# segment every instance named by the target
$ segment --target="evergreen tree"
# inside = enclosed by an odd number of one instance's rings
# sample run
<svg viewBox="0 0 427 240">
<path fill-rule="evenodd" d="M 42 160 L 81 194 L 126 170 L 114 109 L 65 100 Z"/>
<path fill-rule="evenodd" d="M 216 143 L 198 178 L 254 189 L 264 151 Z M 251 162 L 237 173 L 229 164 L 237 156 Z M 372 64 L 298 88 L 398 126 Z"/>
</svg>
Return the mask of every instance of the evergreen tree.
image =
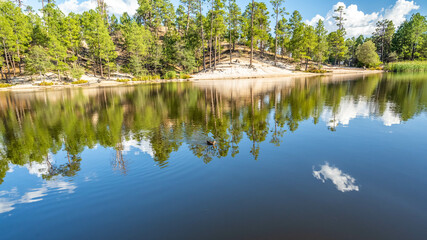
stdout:
<svg viewBox="0 0 427 240">
<path fill-rule="evenodd" d="M 274 64 L 277 65 L 277 54 L 278 47 L 279 27 L 279 17 L 284 18 L 284 15 L 287 14 L 286 11 L 285 7 L 282 7 L 285 1 L 283 0 L 270 0 L 271 5 L 272 3 L 273 9 L 273 13 L 272 17 L 275 18 L 275 35 L 274 54 Z"/>
<path fill-rule="evenodd" d="M 377 55 L 375 44 L 371 41 L 367 41 L 358 47 L 356 53 L 357 59 L 365 66 L 370 67 L 374 67 L 380 64 L 380 62 L 378 54 Z"/>
<path fill-rule="evenodd" d="M 230 61 L 230 65 L 232 62 L 232 49 L 234 52 L 235 48 L 235 45 L 240 36 L 239 27 L 240 29 L 241 21 L 241 12 L 240 7 L 236 4 L 236 0 L 229 0 L 228 3 L 228 11 L 229 9 L 227 21 L 228 21 L 228 37 L 229 41 Z"/>
<path fill-rule="evenodd" d="M 318 62 L 320 65 L 325 59 L 325 57 L 327 53 L 328 48 L 327 39 L 327 31 L 325 28 L 324 23 L 320 18 L 316 25 L 315 31 L 316 37 L 316 43 L 317 41 L 316 47 L 314 50 L 314 60 Z"/>
<path fill-rule="evenodd" d="M 102 78 L 104 75 L 103 65 L 107 62 L 108 72 L 110 75 L 110 67 L 109 63 L 113 61 L 116 57 L 115 46 L 109 34 L 108 28 L 105 23 L 101 15 L 98 11 L 90 10 L 88 12 L 84 12 L 82 16 L 82 24 L 84 28 L 83 37 L 88 45 L 89 50 L 92 58 L 92 66 L 95 75 L 96 71 L 96 66 L 97 64 Z"/>
<path fill-rule="evenodd" d="M 395 31 L 395 27 L 392 21 L 386 19 L 381 21 L 377 22 L 375 31 L 373 34 L 373 41 L 376 45 L 377 48 L 381 59 L 384 63 L 387 59 L 389 54 L 390 54 L 391 46 L 392 39 Z"/>
<path fill-rule="evenodd" d="M 302 58 L 305 52 L 304 41 L 304 33 L 305 27 L 303 22 L 302 21 L 302 17 L 298 11 L 294 11 L 291 16 L 289 20 L 289 24 L 291 33 L 290 45 L 290 49 L 292 53 L 292 57 L 296 60 L 302 60 Z"/>
</svg>

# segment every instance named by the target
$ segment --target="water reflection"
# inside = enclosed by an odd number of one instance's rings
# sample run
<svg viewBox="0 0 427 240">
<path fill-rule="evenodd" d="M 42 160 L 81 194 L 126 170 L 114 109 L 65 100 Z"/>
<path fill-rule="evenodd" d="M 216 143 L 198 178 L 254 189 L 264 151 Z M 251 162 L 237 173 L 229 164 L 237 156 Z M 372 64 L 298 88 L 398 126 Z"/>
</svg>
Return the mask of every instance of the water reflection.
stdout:
<svg viewBox="0 0 427 240">
<path fill-rule="evenodd" d="M 67 182 L 60 178 L 53 178 L 48 181 L 43 182 L 41 186 L 37 188 L 28 189 L 25 193 L 21 194 L 17 187 L 13 187 L 10 191 L 0 191 L 0 214 L 12 211 L 16 205 L 35 202 L 42 201 L 44 196 L 45 196 L 51 191 L 56 191 L 60 193 L 66 193 L 71 194 L 77 188 L 74 183 Z M 36 162 L 31 162 L 22 166 L 27 169 L 29 174 L 34 175 L 40 178 L 48 175 L 53 161 L 51 158 L 50 158 L 40 163 Z M 11 166 L 8 172 L 12 172 L 20 166 Z"/>
<path fill-rule="evenodd" d="M 348 125 L 353 118 L 368 117 L 378 119 L 388 126 L 406 121 L 425 111 L 427 104 L 427 82 L 423 76 L 375 75 L 360 77 L 353 81 L 347 81 L 350 77 L 307 79 L 284 79 L 272 81 L 264 81 L 202 82 L 193 84 L 181 83 L 132 87 L 84 89 L 27 93 L 0 93 L 0 184 L 13 165 L 24 166 L 30 164 L 45 164 L 46 171 L 41 174 L 44 179 L 52 179 L 75 176 L 80 170 L 82 152 L 87 148 L 103 147 L 113 149 L 115 153 L 111 160 L 112 167 L 125 174 L 127 170 L 126 155 L 131 148 L 137 148 L 142 153 L 146 153 L 162 168 L 167 167 L 171 153 L 186 145 L 192 153 L 206 163 L 229 155 L 234 157 L 240 153 L 240 143 L 245 136 L 250 142 L 250 152 L 254 159 L 259 159 L 260 143 L 268 142 L 279 147 L 286 135 L 298 130 L 300 122 L 310 119 L 316 124 L 323 120 L 329 130 L 336 131 L 339 125 Z M 67 157 L 64 163 L 51 163 L 48 159 L 50 154 L 55 154 L 63 150 Z M 206 145 L 206 141 L 215 139 L 217 143 L 215 147 Z"/>
<path fill-rule="evenodd" d="M 347 174 L 342 172 L 341 170 L 336 167 L 331 166 L 326 161 L 326 163 L 320 166 L 320 170 L 316 171 L 313 167 L 313 176 L 318 179 L 325 183 L 326 180 L 331 180 L 338 190 L 342 192 L 355 191 L 359 191 L 359 186 L 355 185 L 355 181 L 356 181 L 354 178 Z"/>
</svg>

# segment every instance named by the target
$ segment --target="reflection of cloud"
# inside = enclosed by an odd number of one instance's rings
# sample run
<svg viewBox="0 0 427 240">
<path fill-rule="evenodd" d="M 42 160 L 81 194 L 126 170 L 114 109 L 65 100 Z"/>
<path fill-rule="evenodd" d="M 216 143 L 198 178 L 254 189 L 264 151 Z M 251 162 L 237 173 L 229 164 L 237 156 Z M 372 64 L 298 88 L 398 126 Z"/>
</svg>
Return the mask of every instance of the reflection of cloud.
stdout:
<svg viewBox="0 0 427 240">
<path fill-rule="evenodd" d="M 335 184 L 338 190 L 342 192 L 353 191 L 359 191 L 359 187 L 358 186 L 353 183 L 355 183 L 355 179 L 349 175 L 344 173 L 339 169 L 338 168 L 329 166 L 329 163 L 326 162 L 324 165 L 321 165 L 321 170 L 317 171 L 313 169 L 313 176 L 318 179 L 324 182 L 329 179 L 330 180 Z"/>
<path fill-rule="evenodd" d="M 9 198 L 4 197 L 0 197 L 0 214 L 11 211 L 15 208 L 14 206 L 18 204 L 29 203 L 35 202 L 43 200 L 43 197 L 47 195 L 49 191 L 56 190 L 60 192 L 73 193 L 76 188 L 76 186 L 72 183 L 59 180 L 53 180 L 45 183 L 39 188 L 33 189 L 25 193 L 20 197 L 16 188 L 9 191 L 1 191 L 0 196 L 9 196 Z"/>
<path fill-rule="evenodd" d="M 139 150 L 140 152 L 135 152 L 134 154 L 138 156 L 141 151 L 143 153 L 145 153 L 149 154 L 152 158 L 154 157 L 154 153 L 151 146 L 150 142 L 146 140 L 143 140 L 139 142 L 135 140 L 131 140 L 127 141 L 124 141 L 123 144 L 123 154 L 127 154 L 131 149 L 131 148 L 135 148 Z"/>
<path fill-rule="evenodd" d="M 386 103 L 384 111 L 382 114 L 379 113 L 378 107 L 375 103 L 367 101 L 366 99 L 362 98 L 356 100 L 352 97 L 343 97 L 338 108 L 334 113 L 332 107 L 325 108 L 321 116 L 322 120 L 326 122 L 328 127 L 336 128 L 339 125 L 349 125 L 350 121 L 354 119 L 359 117 L 366 118 L 373 115 L 376 116 L 380 115 L 378 118 L 382 121 L 385 126 L 390 126 L 394 124 L 401 124 L 400 116 L 394 112 L 392 103 Z"/>
</svg>

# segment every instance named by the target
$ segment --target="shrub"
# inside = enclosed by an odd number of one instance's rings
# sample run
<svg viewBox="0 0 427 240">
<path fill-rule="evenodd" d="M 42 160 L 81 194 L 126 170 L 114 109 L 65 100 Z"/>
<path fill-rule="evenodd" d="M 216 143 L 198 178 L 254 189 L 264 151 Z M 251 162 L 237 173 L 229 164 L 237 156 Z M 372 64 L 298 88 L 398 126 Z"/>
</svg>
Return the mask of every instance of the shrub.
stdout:
<svg viewBox="0 0 427 240">
<path fill-rule="evenodd" d="M 181 73 L 180 75 L 180 79 L 189 79 L 192 77 L 188 74 Z"/>
<path fill-rule="evenodd" d="M 365 66 L 370 67 L 375 67 L 381 64 L 378 54 L 376 53 L 376 49 L 375 45 L 372 41 L 368 41 L 357 47 L 356 56 L 359 61 Z"/>
<path fill-rule="evenodd" d="M 13 85 L 5 83 L 0 83 L 0 88 L 5 88 L 10 87 Z"/>
<path fill-rule="evenodd" d="M 70 70 L 70 74 L 73 79 L 80 80 L 84 73 L 85 73 L 84 69 L 76 64 L 73 64 L 73 66 Z"/>
<path fill-rule="evenodd" d="M 72 84 L 76 84 L 74 85 L 79 84 L 84 84 L 89 82 L 86 80 L 79 80 L 77 81 L 72 82 Z"/>
<path fill-rule="evenodd" d="M 175 71 L 170 71 L 166 73 L 163 77 L 163 79 L 168 79 L 168 80 L 172 79 L 176 79 L 177 77 L 177 75 Z"/>
<path fill-rule="evenodd" d="M 145 81 L 156 80 L 161 79 L 160 75 L 146 75 L 138 77 L 132 79 L 132 81 Z"/>
<path fill-rule="evenodd" d="M 44 81 L 38 84 L 40 86 L 50 86 L 54 85 L 53 82 L 48 82 Z"/>
<path fill-rule="evenodd" d="M 125 83 L 131 81 L 128 79 L 118 79 L 115 81 Z"/>
<path fill-rule="evenodd" d="M 314 73 L 323 73 L 321 74 L 325 73 L 328 73 L 329 71 L 322 69 L 311 69 L 305 72 Z"/>
</svg>

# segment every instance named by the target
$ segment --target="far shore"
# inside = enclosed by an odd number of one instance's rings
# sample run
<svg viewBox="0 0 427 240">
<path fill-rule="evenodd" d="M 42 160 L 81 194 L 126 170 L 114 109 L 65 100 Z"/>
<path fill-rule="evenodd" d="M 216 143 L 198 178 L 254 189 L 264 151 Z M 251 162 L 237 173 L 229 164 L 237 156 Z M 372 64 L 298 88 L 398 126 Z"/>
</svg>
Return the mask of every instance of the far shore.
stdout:
<svg viewBox="0 0 427 240">
<path fill-rule="evenodd" d="M 92 77 L 92 80 L 87 83 L 80 84 L 58 83 L 51 86 L 40 86 L 34 83 L 19 83 L 15 84 L 10 87 L 0 88 L 0 91 L 26 92 L 31 91 L 56 90 L 64 89 L 87 88 L 109 87 L 122 86 L 130 86 L 150 84 L 157 84 L 175 82 L 199 82 L 217 80 L 225 81 L 224 80 L 254 79 L 252 80 L 261 79 L 275 79 L 282 78 L 291 79 L 304 77 L 329 76 L 346 76 L 350 77 L 351 75 L 358 76 L 363 75 L 384 73 L 384 70 L 368 70 L 353 68 L 338 68 L 326 73 L 311 73 L 296 71 L 281 73 L 245 74 L 238 75 L 232 74 L 228 76 L 212 74 L 210 73 L 206 75 L 200 74 L 195 74 L 189 79 L 158 80 L 148 81 L 137 81 L 121 82 L 114 80 L 105 80 L 98 82 L 98 78 Z"/>
</svg>

